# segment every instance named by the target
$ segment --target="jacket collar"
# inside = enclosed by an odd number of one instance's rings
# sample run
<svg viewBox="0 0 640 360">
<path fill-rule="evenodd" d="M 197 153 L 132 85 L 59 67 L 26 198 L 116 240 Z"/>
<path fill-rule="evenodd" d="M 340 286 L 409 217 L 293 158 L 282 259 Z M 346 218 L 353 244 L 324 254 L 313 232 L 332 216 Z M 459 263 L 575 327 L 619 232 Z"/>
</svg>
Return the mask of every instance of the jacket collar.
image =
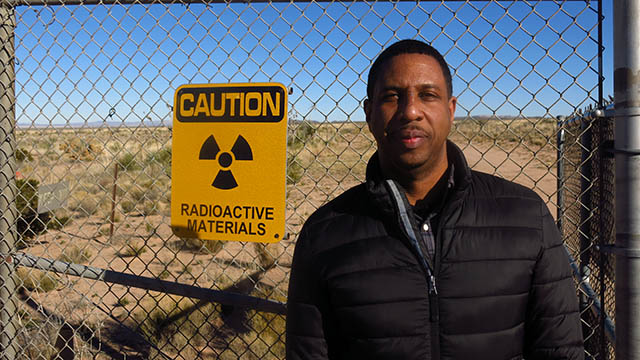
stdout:
<svg viewBox="0 0 640 360">
<path fill-rule="evenodd" d="M 383 176 L 377 152 L 375 152 L 368 162 L 366 172 L 366 188 L 370 198 L 376 208 L 383 212 L 386 215 L 394 214 L 395 208 L 392 198 L 384 184 L 387 179 Z M 454 185 L 453 192 L 460 196 L 467 192 L 471 178 L 471 170 L 468 165 L 463 153 L 457 145 L 447 139 L 447 156 L 453 170 L 452 179 Z M 405 196 L 403 201 L 407 202 Z M 401 188 L 399 183 L 397 187 Z"/>
<path fill-rule="evenodd" d="M 454 168 L 453 180 L 455 185 L 455 189 L 459 191 L 466 191 L 471 183 L 471 170 L 462 151 L 459 147 L 449 140 L 447 140 L 447 155 L 450 163 L 453 164 Z"/>
</svg>

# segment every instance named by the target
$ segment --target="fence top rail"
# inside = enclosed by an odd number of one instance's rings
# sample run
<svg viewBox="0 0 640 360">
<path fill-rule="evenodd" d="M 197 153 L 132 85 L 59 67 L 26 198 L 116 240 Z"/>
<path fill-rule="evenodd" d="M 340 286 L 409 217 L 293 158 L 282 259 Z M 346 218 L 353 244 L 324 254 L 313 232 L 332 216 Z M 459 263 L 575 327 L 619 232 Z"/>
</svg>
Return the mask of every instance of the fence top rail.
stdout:
<svg viewBox="0 0 640 360">
<path fill-rule="evenodd" d="M 282 2 L 353 2 L 346 0 L 258 0 L 0 0 L 0 6 L 7 6 L 11 7 L 20 6 L 29 6 L 84 5 L 121 5 L 144 4 L 220 4 L 242 3 L 246 4 L 255 3 Z M 410 2 L 413 0 L 392 0 L 388 2 Z M 428 2 L 443 2 L 443 0 L 421 0 Z M 569 1 L 585 1 L 583 0 L 566 0 Z M 472 1 L 487 1 L 485 0 L 469 0 Z M 552 0 L 556 2 L 565 2 L 558 0 Z M 354 0 L 357 2 L 362 0 Z"/>
<path fill-rule="evenodd" d="M 613 103 L 607 105 L 602 109 L 595 109 L 582 113 L 568 117 L 559 117 L 558 122 L 561 126 L 569 126 L 573 125 L 580 124 L 584 121 L 590 121 L 594 119 L 603 117 L 610 118 L 614 116 L 615 111 Z"/>
</svg>

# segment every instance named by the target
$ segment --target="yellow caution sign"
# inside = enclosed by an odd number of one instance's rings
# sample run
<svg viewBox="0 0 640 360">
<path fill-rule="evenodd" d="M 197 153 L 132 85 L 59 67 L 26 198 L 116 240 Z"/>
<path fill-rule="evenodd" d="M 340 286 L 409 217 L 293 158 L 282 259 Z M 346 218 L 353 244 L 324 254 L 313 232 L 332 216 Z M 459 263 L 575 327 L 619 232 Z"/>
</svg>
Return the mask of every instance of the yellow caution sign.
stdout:
<svg viewBox="0 0 640 360">
<path fill-rule="evenodd" d="M 263 242 L 276 242 L 283 238 L 285 227 L 286 147 L 287 125 L 287 90 L 282 84 L 274 83 L 248 84 L 224 84 L 184 85 L 177 89 L 174 100 L 172 162 L 171 227 L 177 236 L 203 239 Z"/>
</svg>

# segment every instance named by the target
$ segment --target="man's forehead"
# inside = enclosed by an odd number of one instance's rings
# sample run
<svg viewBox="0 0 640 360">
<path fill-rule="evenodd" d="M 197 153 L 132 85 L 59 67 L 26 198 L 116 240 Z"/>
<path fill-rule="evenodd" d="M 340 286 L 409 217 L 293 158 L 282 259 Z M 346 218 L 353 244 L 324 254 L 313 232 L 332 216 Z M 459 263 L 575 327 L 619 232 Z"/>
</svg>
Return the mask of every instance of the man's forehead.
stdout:
<svg viewBox="0 0 640 360">
<path fill-rule="evenodd" d="M 400 54 L 388 59 L 382 64 L 380 74 L 376 80 L 374 88 L 402 87 L 409 84 L 413 86 L 443 89 L 446 88 L 446 80 L 438 62 L 435 58 L 427 54 L 415 53 L 409 53 L 407 54 Z"/>
</svg>

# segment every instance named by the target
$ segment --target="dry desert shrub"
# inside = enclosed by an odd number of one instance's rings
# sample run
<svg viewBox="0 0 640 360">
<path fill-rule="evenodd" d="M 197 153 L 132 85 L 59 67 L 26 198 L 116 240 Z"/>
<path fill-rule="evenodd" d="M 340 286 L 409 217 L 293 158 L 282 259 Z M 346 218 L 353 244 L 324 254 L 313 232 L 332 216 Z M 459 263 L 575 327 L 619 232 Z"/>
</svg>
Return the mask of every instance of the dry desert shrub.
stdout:
<svg viewBox="0 0 640 360">
<path fill-rule="evenodd" d="M 128 152 L 122 155 L 117 159 L 117 163 L 120 168 L 125 171 L 129 171 L 140 170 L 141 166 L 138 159 L 140 155 Z"/>
<path fill-rule="evenodd" d="M 58 351 L 55 346 L 55 340 L 59 331 L 62 326 L 56 323 L 44 320 L 34 316 L 29 311 L 19 311 L 18 321 L 17 342 L 21 352 L 28 359 L 43 359 L 41 360 L 53 359 L 55 355 Z"/>
<path fill-rule="evenodd" d="M 58 276 L 50 272 L 34 269 L 21 267 L 16 270 L 17 285 L 29 291 L 40 292 L 47 292 L 55 290 L 59 284 Z"/>
<path fill-rule="evenodd" d="M 145 200 L 142 205 L 142 214 L 145 216 L 158 215 L 156 214 L 160 213 L 161 208 L 160 204 L 155 201 L 149 200 Z"/>
<path fill-rule="evenodd" d="M 275 263 L 277 259 L 276 254 L 280 255 L 282 249 L 280 244 L 276 243 L 271 244 L 261 243 L 254 243 L 254 247 L 257 257 L 258 262 L 263 269 L 267 269 L 272 267 Z"/>
<path fill-rule="evenodd" d="M 302 178 L 304 174 L 304 170 L 302 166 L 297 162 L 295 156 L 287 156 L 287 165 L 286 169 L 287 175 L 287 184 L 295 184 L 299 183 Z"/>
<path fill-rule="evenodd" d="M 81 191 L 74 192 L 69 202 L 69 208 L 79 214 L 80 217 L 84 217 L 93 215 L 98 213 L 101 207 L 100 199 L 86 191 L 80 190 Z"/>
<path fill-rule="evenodd" d="M 19 349 L 20 359 L 49 360 L 60 359 L 107 359 L 101 349 L 95 347 L 95 340 L 100 338 L 100 326 L 90 322 L 84 322 L 80 325 L 69 323 L 63 319 L 51 314 L 45 314 L 39 310 L 31 309 L 19 309 L 17 318 L 18 326 L 16 334 L 16 344 Z"/>
<path fill-rule="evenodd" d="M 122 257 L 136 257 L 141 255 L 147 251 L 147 248 L 144 242 L 140 241 L 136 241 L 129 240 L 125 244 L 121 250 L 117 252 L 117 256 Z"/>
<path fill-rule="evenodd" d="M 17 179 L 16 185 L 18 192 L 16 196 L 16 208 L 18 212 L 18 217 L 16 222 L 19 238 L 19 247 L 27 246 L 30 239 L 45 231 L 51 218 L 50 212 L 39 213 L 37 210 L 38 206 L 38 192 L 39 182 L 34 179 Z"/>
<path fill-rule="evenodd" d="M 172 151 L 171 147 L 165 146 L 159 149 L 149 152 L 145 160 L 146 167 L 150 167 L 160 169 L 164 175 L 169 176 L 171 175 L 171 171 Z"/>
<path fill-rule="evenodd" d="M 259 312 L 251 310 L 249 314 L 251 321 L 251 325 L 252 333 L 245 335 L 246 341 L 252 345 L 252 353 L 255 354 L 257 359 L 285 359 L 285 316 L 271 313 Z"/>
<path fill-rule="evenodd" d="M 90 250 L 85 247 L 81 247 L 74 245 L 69 245 L 63 249 L 62 254 L 58 257 L 58 261 L 59 260 L 70 263 L 78 264 L 82 264 L 86 263 L 90 260 L 93 255 Z"/>
<path fill-rule="evenodd" d="M 24 148 L 18 148 L 15 152 L 15 157 L 18 162 L 33 161 L 34 159 L 32 155 L 29 151 Z"/>
<path fill-rule="evenodd" d="M 556 120 L 551 118 L 521 118 L 501 120 L 497 118 L 469 118 L 455 121 L 451 136 L 454 140 L 457 139 L 462 143 L 470 142 L 477 143 L 491 143 L 498 144 L 503 146 L 516 145 L 521 143 L 538 148 L 551 144 L 555 144 L 555 139 L 557 131 L 557 127 Z"/>
<path fill-rule="evenodd" d="M 119 204 L 123 214 L 128 214 L 134 212 L 136 209 L 136 203 L 133 201 L 128 199 L 124 199 L 119 202 Z"/>
<path fill-rule="evenodd" d="M 103 149 L 98 143 L 84 141 L 83 138 L 77 137 L 73 137 L 70 139 L 65 139 L 66 141 L 60 144 L 59 148 L 62 153 L 68 156 L 73 160 L 90 161 L 97 159 L 102 153 Z"/>
<path fill-rule="evenodd" d="M 196 307 L 196 301 L 192 299 L 170 295 L 154 296 L 148 295 L 140 301 L 140 307 L 136 309 L 133 315 L 134 326 L 146 339 L 160 348 L 165 349 L 172 353 L 182 352 L 188 343 L 206 343 L 205 335 L 212 333 L 211 322 L 211 317 L 216 315 L 215 305 L 211 303 Z"/>
<path fill-rule="evenodd" d="M 294 148 L 302 146 L 316 133 L 316 125 L 308 121 L 298 121 L 296 122 L 291 122 L 289 123 L 287 139 L 287 146 L 290 148 Z"/>
<path fill-rule="evenodd" d="M 284 316 L 251 310 L 233 309 L 213 303 L 170 295 L 148 296 L 140 302 L 141 306 L 135 309 L 130 321 L 132 326 L 156 347 L 155 351 L 176 359 L 210 358 L 227 359 L 257 359 L 284 358 Z"/>
<path fill-rule="evenodd" d="M 179 251 L 186 251 L 203 254 L 212 255 L 216 255 L 224 246 L 226 242 L 217 240 L 204 240 L 196 238 L 179 238 L 173 242 L 169 245 L 171 249 Z"/>
</svg>

